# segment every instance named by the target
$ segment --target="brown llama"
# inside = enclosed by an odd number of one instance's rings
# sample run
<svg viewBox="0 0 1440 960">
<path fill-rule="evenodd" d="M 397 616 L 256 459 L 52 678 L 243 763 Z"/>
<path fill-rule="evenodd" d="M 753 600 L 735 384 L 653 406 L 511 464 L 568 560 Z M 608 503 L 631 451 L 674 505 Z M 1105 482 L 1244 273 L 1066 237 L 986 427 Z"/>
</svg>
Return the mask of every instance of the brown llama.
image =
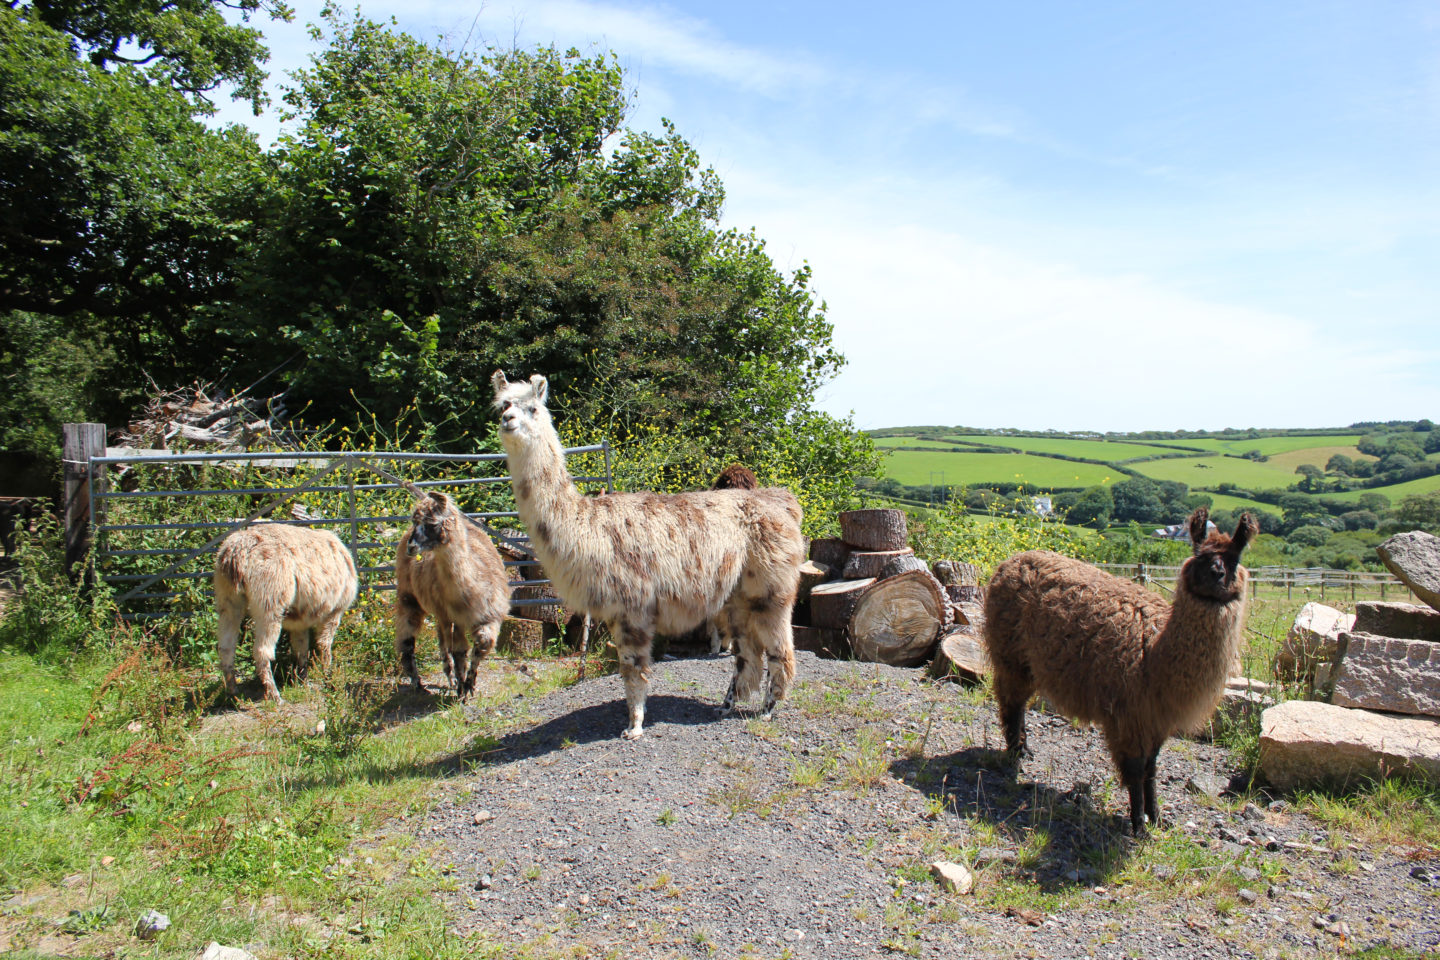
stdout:
<svg viewBox="0 0 1440 960">
<path fill-rule="evenodd" d="M 358 577 L 351 553 L 335 533 L 278 523 L 260 523 L 234 531 L 222 541 L 217 551 L 213 580 L 218 622 L 218 651 L 226 689 L 232 697 L 236 691 L 234 663 L 237 642 L 247 612 L 253 621 L 255 666 L 266 698 L 282 701 L 271 672 L 280 629 L 287 630 L 300 681 L 308 674 L 311 630 L 315 630 L 315 647 L 322 669 L 329 670 L 333 639 L 344 613 L 357 597 Z"/>
<path fill-rule="evenodd" d="M 528 383 L 511 383 L 497 370 L 492 379 L 518 510 L 536 552 L 565 606 L 606 621 L 616 645 L 629 713 L 628 740 L 641 737 L 650 672 L 652 636 L 657 632 L 678 636 L 711 618 L 738 641 L 735 671 L 722 708 L 724 714 L 759 688 L 768 660 L 769 682 L 762 713 L 767 719 L 786 693 L 795 673 L 790 619 L 804 556 L 800 505 L 789 491 L 779 488 L 662 493 L 642 492 L 582 497 L 568 475 L 562 447 L 546 407 L 548 385 L 544 376 L 534 375 Z"/>
<path fill-rule="evenodd" d="M 1194 551 L 1181 568 L 1171 604 L 1139 584 L 1110 575 L 1082 562 L 1045 551 L 1031 551 L 1009 558 L 995 569 L 985 596 L 985 639 L 994 674 L 994 689 L 1008 752 L 1016 761 L 1026 752 L 1025 713 L 1030 696 L 1039 691 L 1065 716 L 1099 726 L 1130 798 L 1130 820 L 1135 833 L 1160 822 L 1155 783 L 1158 751 L 1169 736 L 1202 728 L 1222 696 L 1230 665 L 1237 659 L 1244 631 L 1247 572 L 1239 563 L 1241 553 L 1259 530 L 1252 516 L 1243 514 L 1232 536 L 1207 531 L 1208 511 L 1201 507 L 1188 518 Z"/>
<path fill-rule="evenodd" d="M 397 594 L 395 608 L 395 649 L 415 691 L 423 690 L 415 658 L 415 638 L 427 613 L 434 621 L 441 661 L 456 693 L 464 700 L 474 691 L 478 661 L 494 650 L 502 622 L 510 609 L 510 586 L 504 564 L 493 542 L 484 532 L 469 522 L 443 493 L 433 492 L 419 497 L 412 514 L 412 524 L 399 543 L 396 560 Z"/>
</svg>

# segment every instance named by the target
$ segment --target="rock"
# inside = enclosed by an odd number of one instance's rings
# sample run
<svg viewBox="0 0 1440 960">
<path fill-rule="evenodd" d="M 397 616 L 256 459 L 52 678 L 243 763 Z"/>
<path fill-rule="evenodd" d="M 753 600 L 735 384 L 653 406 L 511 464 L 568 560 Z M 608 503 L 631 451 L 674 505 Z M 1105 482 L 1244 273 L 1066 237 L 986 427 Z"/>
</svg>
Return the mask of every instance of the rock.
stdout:
<svg viewBox="0 0 1440 960">
<path fill-rule="evenodd" d="M 1304 605 L 1296 616 L 1284 642 L 1276 655 L 1273 669 L 1276 677 L 1284 681 L 1307 680 L 1313 678 L 1316 664 L 1334 661 L 1339 633 L 1352 629 L 1356 615 L 1343 613 L 1339 610 L 1317 602 L 1309 602 Z"/>
<path fill-rule="evenodd" d="M 1176 869 L 1173 865 L 1165 864 L 1159 864 L 1154 867 L 1152 871 L 1153 875 L 1156 879 L 1165 880 L 1173 879 L 1176 875 Z"/>
<path fill-rule="evenodd" d="M 136 936 L 143 940 L 152 940 L 170 927 L 171 923 L 168 916 L 151 909 L 141 914 L 136 924 L 134 932 Z"/>
<path fill-rule="evenodd" d="M 973 876 L 963 865 L 945 861 L 940 861 L 931 864 L 930 869 L 940 886 L 949 893 L 961 895 L 968 894 L 973 889 Z"/>
<path fill-rule="evenodd" d="M 1410 870 L 1409 876 L 1420 881 L 1428 883 L 1431 877 L 1427 869 L 1423 866 L 1417 865 Z"/>
<path fill-rule="evenodd" d="M 985 847 L 976 852 L 974 863 L 978 866 L 982 866 L 988 863 L 995 862 L 1014 863 L 1017 859 L 1017 855 L 1014 851 L 993 847 Z"/>
<path fill-rule="evenodd" d="M 243 949 L 223 946 L 212 940 L 201 953 L 197 955 L 196 960 L 257 960 L 256 956 Z"/>
<path fill-rule="evenodd" d="M 493 878 L 487 874 L 481 876 L 477 881 L 475 885 L 475 889 L 480 890 L 490 890 L 493 886 Z"/>
<path fill-rule="evenodd" d="M 1241 816 L 1245 819 L 1250 820 L 1264 820 L 1264 813 L 1259 806 L 1252 802 L 1247 802 L 1241 812 Z"/>
<path fill-rule="evenodd" d="M 1270 696 L 1271 686 L 1261 681 L 1243 677 L 1230 677 L 1227 682 L 1219 704 L 1209 722 L 1198 734 L 1200 739 L 1212 739 L 1220 737 L 1228 731 L 1250 723 L 1276 701 Z"/>
<path fill-rule="evenodd" d="M 1389 637 L 1440 642 L 1440 612 L 1426 606 L 1402 602 L 1362 601 L 1356 604 L 1355 621 L 1351 631 Z"/>
<path fill-rule="evenodd" d="M 1342 634 L 1343 656 L 1337 664 L 1332 701 L 1335 705 L 1415 715 L 1440 716 L 1440 644 L 1419 640 L 1390 638 L 1363 633 Z"/>
<path fill-rule="evenodd" d="M 1253 891 L 1247 888 L 1241 888 L 1237 890 L 1237 895 L 1240 900 L 1247 904 L 1254 904 L 1258 899 L 1258 895 Z"/>
<path fill-rule="evenodd" d="M 1251 867 L 1245 866 L 1241 866 L 1237 868 L 1237 873 L 1245 882 L 1253 883 L 1259 880 L 1261 875 L 1259 871 Z"/>
<path fill-rule="evenodd" d="M 476 825 L 481 825 L 494 819 L 493 813 L 488 810 L 480 810 L 474 814 L 473 821 Z"/>
<path fill-rule="evenodd" d="M 1427 718 L 1393 717 L 1316 702 L 1289 701 L 1267 709 L 1262 716 L 1259 772 L 1269 783 L 1281 789 L 1348 782 L 1405 774 L 1440 775 L 1440 721 Z"/>
<path fill-rule="evenodd" d="M 1376 550 L 1384 565 L 1413 592 L 1415 596 L 1433 608 L 1440 609 L 1440 538 L 1422 531 L 1414 531 L 1394 535 L 1379 545 Z"/>
<path fill-rule="evenodd" d="M 971 626 L 951 627 L 943 634 L 930 667 L 931 676 L 941 679 L 951 679 L 976 682 L 981 681 L 989 674 L 990 666 L 983 644 Z"/>
<path fill-rule="evenodd" d="M 1224 785 L 1217 778 L 1204 774 L 1196 774 L 1187 780 L 1185 788 L 1190 794 L 1209 797 L 1213 799 L 1218 798 L 1224 790 Z"/>
</svg>

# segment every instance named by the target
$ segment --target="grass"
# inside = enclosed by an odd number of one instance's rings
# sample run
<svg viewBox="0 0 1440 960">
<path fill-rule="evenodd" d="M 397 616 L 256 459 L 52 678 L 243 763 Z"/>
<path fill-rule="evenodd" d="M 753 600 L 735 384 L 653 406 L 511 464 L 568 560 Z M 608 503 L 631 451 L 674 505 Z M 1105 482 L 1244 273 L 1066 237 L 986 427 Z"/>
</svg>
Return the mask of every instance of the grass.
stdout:
<svg viewBox="0 0 1440 960">
<path fill-rule="evenodd" d="M 1157 445 L 1203 449 L 1238 457 L 1254 449 L 1267 457 L 1317 447 L 1343 447 L 1352 450 L 1360 438 L 1361 434 L 1337 434 L 1333 435 L 1291 435 L 1246 439 L 1204 438 L 1190 438 L 1154 441 Z"/>
<path fill-rule="evenodd" d="M 877 447 L 921 447 L 937 449 L 964 449 L 964 444 L 978 444 L 1008 448 L 1024 452 L 1058 454 L 1108 462 L 1176 452 L 1173 448 L 1151 444 L 1075 438 L 971 435 L 955 435 L 939 440 L 927 440 L 914 437 L 890 436 L 876 439 Z"/>
<path fill-rule="evenodd" d="M 480 763 L 505 727 L 495 708 L 520 694 L 549 689 L 573 679 L 573 666 L 559 662 L 531 664 L 539 684 L 496 662 L 487 666 L 475 712 L 444 697 L 401 724 L 393 715 L 396 680 L 356 656 L 356 644 L 341 636 L 333 675 L 309 687 L 287 687 L 287 707 L 246 703 L 238 710 L 219 707 L 219 686 L 211 670 L 176 668 L 156 644 L 121 634 L 116 647 L 73 657 L 0 650 L 0 718 L 9 733 L 0 747 L 0 837 L 0 887 L 34 900 L 0 919 L 0 940 L 21 953 L 51 933 L 50 918 L 65 917 L 74 952 L 95 955 L 129 949 L 131 928 L 147 908 L 166 913 L 173 926 L 155 940 L 152 956 L 192 956 L 196 942 L 261 943 L 282 956 L 312 955 L 329 936 L 351 957 L 468 956 L 481 944 L 454 939 L 433 890 L 447 881 L 435 866 L 439 854 L 388 828 L 391 819 L 427 808 L 437 778 Z"/>
<path fill-rule="evenodd" d="M 1301 479 L 1295 472 L 1294 465 L 1287 466 L 1277 461 L 1255 461 L 1217 454 L 1212 456 L 1169 459 L 1143 462 L 1131 465 L 1134 470 L 1152 479 L 1183 482 L 1192 487 L 1214 487 L 1227 482 L 1244 488 L 1255 489 L 1285 488 Z"/>
<path fill-rule="evenodd" d="M 885 474 L 907 485 L 923 485 L 933 483 L 950 487 L 1005 482 L 1024 482 L 1038 489 L 1079 488 L 1125 479 L 1124 475 L 1108 467 L 1024 454 L 999 454 L 935 451 L 901 451 L 890 452 L 885 459 Z"/>
</svg>

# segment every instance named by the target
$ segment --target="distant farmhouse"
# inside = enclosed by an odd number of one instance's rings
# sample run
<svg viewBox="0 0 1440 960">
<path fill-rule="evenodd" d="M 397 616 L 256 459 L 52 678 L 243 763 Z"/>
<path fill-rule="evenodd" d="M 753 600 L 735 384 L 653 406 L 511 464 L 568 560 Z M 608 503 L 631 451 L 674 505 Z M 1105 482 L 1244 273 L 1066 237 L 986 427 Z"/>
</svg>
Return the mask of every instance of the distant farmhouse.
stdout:
<svg viewBox="0 0 1440 960">
<path fill-rule="evenodd" d="M 1183 523 L 1169 525 L 1163 528 L 1154 530 L 1153 536 L 1160 539 L 1179 541 L 1190 541 L 1190 535 L 1187 525 Z M 1216 528 L 1215 522 L 1207 520 L 1206 533 L 1207 538 Z"/>
</svg>

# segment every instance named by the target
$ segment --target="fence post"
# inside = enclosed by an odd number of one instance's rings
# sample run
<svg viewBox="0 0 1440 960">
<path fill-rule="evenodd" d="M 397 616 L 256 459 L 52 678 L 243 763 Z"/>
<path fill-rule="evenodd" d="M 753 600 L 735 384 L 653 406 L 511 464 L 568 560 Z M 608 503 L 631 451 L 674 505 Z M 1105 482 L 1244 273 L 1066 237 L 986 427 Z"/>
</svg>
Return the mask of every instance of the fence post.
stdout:
<svg viewBox="0 0 1440 960">
<path fill-rule="evenodd" d="M 1352 574 L 1349 576 L 1350 582 L 1350 591 L 1352 604 L 1356 601 L 1356 576 Z"/>
<path fill-rule="evenodd" d="M 1323 569 L 1321 570 L 1320 577 L 1320 596 L 1323 601 L 1326 597 L 1326 592 L 1327 578 Z"/>
<path fill-rule="evenodd" d="M 602 439 L 602 445 L 606 476 L 606 492 L 614 492 L 611 449 L 608 439 Z"/>
<path fill-rule="evenodd" d="M 1384 601 L 1386 597 L 1386 587 L 1388 578 L 1388 574 L 1385 579 L 1381 579 L 1380 584 L 1381 600 Z"/>
<path fill-rule="evenodd" d="M 346 464 L 347 470 L 347 503 L 350 531 L 350 539 L 349 546 L 353 561 L 358 571 L 360 564 L 358 554 L 358 526 L 355 495 L 355 467 L 353 459 L 347 458 Z"/>
<path fill-rule="evenodd" d="M 1286 570 L 1287 601 L 1291 600 L 1292 596 L 1294 577 L 1294 570 Z"/>
<path fill-rule="evenodd" d="M 97 488 L 103 488 L 103 471 L 97 472 L 92 486 L 90 474 L 90 457 L 105 456 L 106 425 L 99 423 L 68 423 L 63 425 L 63 498 L 65 525 L 64 542 L 66 571 L 72 582 L 82 576 L 87 587 L 93 583 L 93 567 L 87 563 L 85 571 L 75 571 L 75 565 L 88 557 L 91 541 L 91 507 Z"/>
</svg>

